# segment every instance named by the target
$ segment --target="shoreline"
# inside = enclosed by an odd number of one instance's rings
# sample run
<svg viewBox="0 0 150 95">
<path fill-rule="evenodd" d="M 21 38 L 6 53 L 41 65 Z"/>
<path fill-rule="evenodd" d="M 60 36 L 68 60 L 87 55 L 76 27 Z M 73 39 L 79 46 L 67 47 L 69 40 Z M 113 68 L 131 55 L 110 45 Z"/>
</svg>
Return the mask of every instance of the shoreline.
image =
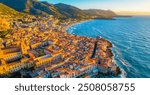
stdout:
<svg viewBox="0 0 150 95">
<path fill-rule="evenodd" d="M 66 29 L 76 24 L 80 24 L 79 23 L 88 21 L 93 20 L 116 20 L 114 17 L 112 18 L 97 18 L 87 19 L 75 22 L 70 24 L 65 27 L 63 31 L 66 32 L 68 32 L 65 30 L 68 30 Z"/>
<path fill-rule="evenodd" d="M 78 24 L 82 22 L 85 22 L 93 19 L 89 19 L 87 20 L 83 20 L 72 23 L 66 26 L 63 30 L 64 32 L 68 33 L 67 30 L 68 28 L 74 25 Z"/>
<path fill-rule="evenodd" d="M 117 73 L 118 73 L 117 76 L 120 76 L 122 73 L 122 71 L 118 64 L 116 62 L 114 58 L 114 53 L 112 49 L 114 45 L 113 46 L 112 42 L 100 36 L 100 37 L 104 39 L 111 44 L 110 50 L 111 49 L 113 63 L 115 63 L 116 64 L 118 68 Z M 96 20 L 94 19 L 88 19 L 90 20 L 86 20 L 78 21 L 74 23 L 72 23 L 66 26 L 63 31 L 65 31 L 65 33 L 69 34 L 67 31 L 68 28 L 72 26 L 80 23 L 83 22 L 91 20 Z M 82 36 L 74 34 L 72 35 L 74 35 L 82 37 L 92 38 L 93 37 Z M 107 19 L 110 20 L 116 20 L 114 19 Z M 71 34 L 72 34 L 72 33 L 71 32 Z M 109 76 L 109 75 L 108 74 L 108 76 Z"/>
</svg>

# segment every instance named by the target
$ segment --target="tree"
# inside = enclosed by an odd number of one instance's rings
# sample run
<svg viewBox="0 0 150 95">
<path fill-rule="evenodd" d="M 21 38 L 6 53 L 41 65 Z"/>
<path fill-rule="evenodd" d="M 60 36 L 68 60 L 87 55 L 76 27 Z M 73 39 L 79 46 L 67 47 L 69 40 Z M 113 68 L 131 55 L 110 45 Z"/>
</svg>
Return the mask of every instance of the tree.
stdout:
<svg viewBox="0 0 150 95">
<path fill-rule="evenodd" d="M 7 18 L 1 17 L 0 18 L 0 32 L 9 30 L 10 28 L 10 23 L 5 19 Z"/>
<path fill-rule="evenodd" d="M 0 37 L 3 38 L 9 33 L 13 30 L 10 29 L 10 24 L 7 20 L 6 18 L 2 17 L 0 17 Z"/>
</svg>

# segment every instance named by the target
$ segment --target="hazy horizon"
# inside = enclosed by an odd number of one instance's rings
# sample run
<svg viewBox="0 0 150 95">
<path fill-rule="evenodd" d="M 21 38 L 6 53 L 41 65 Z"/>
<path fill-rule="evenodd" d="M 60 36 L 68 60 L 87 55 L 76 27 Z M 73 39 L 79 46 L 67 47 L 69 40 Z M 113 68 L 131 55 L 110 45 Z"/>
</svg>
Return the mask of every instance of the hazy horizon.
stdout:
<svg viewBox="0 0 150 95">
<path fill-rule="evenodd" d="M 150 0 L 38 0 L 41 1 L 49 1 L 47 2 L 55 4 L 59 3 L 63 3 L 75 6 L 81 9 L 96 9 L 111 10 L 117 13 L 124 12 L 126 13 L 138 15 L 150 15 Z M 127 15 L 129 14 L 125 14 Z"/>
</svg>

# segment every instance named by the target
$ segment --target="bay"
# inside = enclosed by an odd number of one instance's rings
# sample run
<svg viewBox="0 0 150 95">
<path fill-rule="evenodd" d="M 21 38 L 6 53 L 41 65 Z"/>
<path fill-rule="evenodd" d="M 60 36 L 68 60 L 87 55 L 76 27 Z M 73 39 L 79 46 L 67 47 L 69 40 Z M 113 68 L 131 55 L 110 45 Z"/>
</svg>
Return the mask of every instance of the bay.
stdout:
<svg viewBox="0 0 150 95">
<path fill-rule="evenodd" d="M 150 17 L 148 16 L 136 16 L 132 17 L 116 17 L 115 20 L 98 19 L 92 20 L 87 21 L 83 22 L 73 25 L 67 29 L 67 31 L 68 33 L 77 35 L 91 37 L 96 38 L 94 37 L 100 36 L 112 42 L 113 44 L 113 48 L 112 48 L 116 62 L 122 70 L 122 74 L 121 77 L 134 78 L 150 78 Z"/>
</svg>

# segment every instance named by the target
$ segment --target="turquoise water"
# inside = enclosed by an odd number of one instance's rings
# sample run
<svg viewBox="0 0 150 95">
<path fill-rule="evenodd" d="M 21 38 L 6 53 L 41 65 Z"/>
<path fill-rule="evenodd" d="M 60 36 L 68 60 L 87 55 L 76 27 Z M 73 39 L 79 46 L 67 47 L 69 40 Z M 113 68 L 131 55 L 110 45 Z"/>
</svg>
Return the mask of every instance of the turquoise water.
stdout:
<svg viewBox="0 0 150 95">
<path fill-rule="evenodd" d="M 114 18 L 117 20 L 91 20 L 83 22 L 80 23 L 72 26 L 67 29 L 67 32 L 73 34 L 84 36 L 94 37 L 101 36 L 112 42 L 114 46 L 113 47 L 113 51 L 115 55 L 115 60 L 122 70 L 122 77 L 133 78 L 150 78 L 150 17 L 140 17 L 136 16 L 138 17 L 130 17 L 124 18 L 126 17 L 122 17 Z"/>
</svg>

